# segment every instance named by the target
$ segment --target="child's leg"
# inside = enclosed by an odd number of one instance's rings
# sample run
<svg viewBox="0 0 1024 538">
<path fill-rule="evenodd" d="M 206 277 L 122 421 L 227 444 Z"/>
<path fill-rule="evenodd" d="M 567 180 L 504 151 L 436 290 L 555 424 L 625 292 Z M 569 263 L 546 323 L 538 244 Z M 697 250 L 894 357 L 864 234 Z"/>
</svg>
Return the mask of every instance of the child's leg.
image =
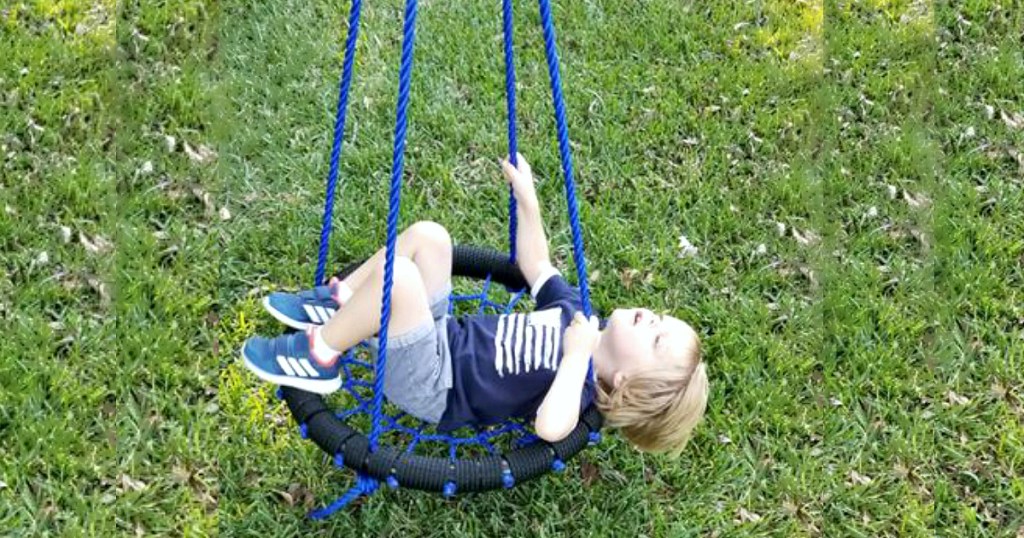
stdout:
<svg viewBox="0 0 1024 538">
<path fill-rule="evenodd" d="M 375 265 L 360 267 L 362 283 L 346 303 L 320 330 L 320 334 L 326 344 L 335 350 L 344 351 L 379 332 L 380 325 L 384 264 L 382 259 Z M 429 295 L 419 268 L 410 258 L 400 256 L 395 259 L 394 266 L 391 311 L 389 326 L 389 336 L 396 336 L 433 321 L 428 300 Z"/>
<path fill-rule="evenodd" d="M 412 261 L 417 268 L 427 296 L 432 298 L 448 288 L 452 266 L 452 243 L 449 233 L 442 225 L 428 221 L 420 221 L 406 228 L 397 238 L 396 249 L 396 258 L 405 257 Z M 356 293 L 367 283 L 370 276 L 377 268 L 383 266 L 385 249 L 380 250 L 342 281 L 352 293 Z M 379 288 L 381 284 L 373 279 L 372 285 Z M 349 305 L 351 300 L 346 300 L 344 304 Z M 399 281 L 396 273 L 395 282 Z"/>
</svg>

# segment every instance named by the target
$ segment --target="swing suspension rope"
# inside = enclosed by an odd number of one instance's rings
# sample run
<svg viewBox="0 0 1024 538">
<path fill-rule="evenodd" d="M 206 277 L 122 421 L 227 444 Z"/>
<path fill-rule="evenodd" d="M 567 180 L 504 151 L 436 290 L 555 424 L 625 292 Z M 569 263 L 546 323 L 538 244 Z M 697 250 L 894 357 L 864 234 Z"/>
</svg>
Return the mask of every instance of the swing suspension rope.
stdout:
<svg viewBox="0 0 1024 538">
<path fill-rule="evenodd" d="M 510 422 L 499 428 L 463 440 L 443 435 L 423 435 L 422 430 L 405 427 L 383 412 L 383 384 L 385 373 L 393 275 L 401 197 L 418 0 L 406 0 L 405 7 L 393 149 L 378 352 L 374 370 L 371 399 L 367 401 L 356 394 L 355 387 L 369 388 L 367 382 L 352 378 L 351 364 L 370 368 L 369 364 L 356 360 L 350 351 L 346 356 L 344 370 L 346 387 L 359 403 L 358 408 L 336 414 L 341 420 L 361 411 L 370 413 L 371 425 L 365 457 L 359 468 L 374 466 L 372 456 L 381 452 L 394 453 L 393 448 L 378 446 L 384 432 L 397 430 L 412 436 L 413 440 L 405 452 L 410 454 L 418 441 L 448 441 L 450 449 L 450 459 L 455 467 L 456 446 L 471 443 L 481 444 L 493 455 L 496 451 L 489 441 L 502 433 L 516 432 L 521 435 L 520 446 L 538 440 L 517 423 Z M 573 247 L 573 255 L 584 314 L 589 317 L 592 313 L 567 122 L 550 0 L 538 0 L 556 126 L 558 146 L 564 180 Z M 323 284 L 325 277 L 336 191 L 363 0 L 352 0 L 338 98 L 319 249 L 314 284 Z M 517 167 L 516 81 L 513 46 L 513 0 L 502 0 L 508 146 L 511 163 Z M 286 398 L 293 413 L 300 422 L 303 436 L 308 436 L 306 420 L 319 419 L 324 404 L 321 399 L 293 388 L 278 392 Z M 379 488 L 378 478 L 360 469 L 355 487 L 330 505 L 309 514 L 315 519 L 325 518 L 360 496 L 371 494 Z M 514 265 L 516 258 L 516 200 L 509 189 L 509 243 L 508 264 Z M 580 427 L 585 441 L 597 442 L 601 419 L 595 410 L 582 417 Z M 500 305 L 488 300 L 487 293 L 491 280 L 488 274 L 481 295 L 451 297 L 455 299 L 479 299 L 481 313 L 487 308 L 498 310 Z M 569 456 L 579 449 L 554 444 L 545 449 L 556 454 L 550 466 L 557 471 L 564 467 L 560 455 Z M 356 434 L 347 430 L 315 441 L 326 449 L 327 445 L 345 447 L 345 442 Z M 502 462 L 502 484 L 510 488 L 515 481 L 507 465 L 515 462 L 511 456 Z M 442 488 L 446 496 L 454 495 L 456 483 L 449 479 Z M 510 312 L 525 290 L 517 293 L 503 311 Z M 392 467 L 387 482 L 393 487 L 398 486 Z M 342 452 L 335 448 L 335 463 L 341 465 Z M 579 445 L 575 431 L 571 444 Z"/>
</svg>

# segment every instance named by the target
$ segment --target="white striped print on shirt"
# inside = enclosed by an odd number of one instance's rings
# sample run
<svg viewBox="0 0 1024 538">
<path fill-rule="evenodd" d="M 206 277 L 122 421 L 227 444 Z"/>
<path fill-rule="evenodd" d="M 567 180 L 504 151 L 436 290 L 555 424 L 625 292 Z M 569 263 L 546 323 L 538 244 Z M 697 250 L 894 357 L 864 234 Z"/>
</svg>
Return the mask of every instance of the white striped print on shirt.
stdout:
<svg viewBox="0 0 1024 538">
<path fill-rule="evenodd" d="M 315 305 L 304 304 L 303 307 L 307 315 L 312 322 L 320 324 L 325 324 L 333 316 L 336 311 L 336 309 Z"/>
<path fill-rule="evenodd" d="M 278 364 L 286 375 L 296 377 L 310 377 L 314 378 L 321 376 L 312 365 L 307 358 L 298 359 L 281 355 L 277 355 L 276 360 Z"/>
<path fill-rule="evenodd" d="M 559 307 L 527 314 L 513 314 L 503 315 L 498 318 L 494 341 L 495 349 L 494 365 L 499 376 L 524 374 L 541 369 L 555 370 L 559 362 L 557 354 L 561 338 L 561 318 L 562 312 Z"/>
</svg>

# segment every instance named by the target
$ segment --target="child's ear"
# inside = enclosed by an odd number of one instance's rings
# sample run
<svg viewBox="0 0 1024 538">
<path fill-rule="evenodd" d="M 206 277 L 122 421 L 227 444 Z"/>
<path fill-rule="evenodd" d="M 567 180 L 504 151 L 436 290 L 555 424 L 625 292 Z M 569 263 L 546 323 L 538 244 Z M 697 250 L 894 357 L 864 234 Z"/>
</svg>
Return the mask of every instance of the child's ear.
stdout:
<svg viewBox="0 0 1024 538">
<path fill-rule="evenodd" d="M 612 384 L 614 389 L 618 389 L 622 382 L 626 379 L 626 375 L 620 371 L 615 373 L 613 377 Z"/>
</svg>

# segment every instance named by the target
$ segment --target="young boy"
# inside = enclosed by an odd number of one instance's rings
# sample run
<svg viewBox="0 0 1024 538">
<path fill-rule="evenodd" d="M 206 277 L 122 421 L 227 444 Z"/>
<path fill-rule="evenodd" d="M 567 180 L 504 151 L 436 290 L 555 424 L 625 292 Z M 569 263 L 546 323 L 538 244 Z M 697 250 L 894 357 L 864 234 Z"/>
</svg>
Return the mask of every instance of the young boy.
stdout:
<svg viewBox="0 0 1024 538">
<path fill-rule="evenodd" d="M 536 310 L 528 314 L 447 316 L 453 245 L 445 228 L 433 222 L 418 222 L 399 235 L 395 260 L 384 394 L 395 406 L 446 431 L 467 425 L 495 424 L 512 417 L 533 418 L 537 436 L 551 442 L 561 440 L 575 428 L 581 411 L 595 401 L 610 427 L 618 427 L 633 444 L 642 450 L 678 455 L 705 411 L 708 382 L 695 331 L 683 321 L 642 309 L 616 309 L 601 331 L 596 318 L 584 319 L 578 291 L 567 283 L 551 264 L 532 173 L 526 160 L 519 156 L 518 169 L 505 160 L 501 165 L 518 203 L 518 263 L 536 301 Z M 254 336 L 241 349 L 246 366 L 263 380 L 323 394 L 338 390 L 342 384 L 338 356 L 367 338 L 375 349 L 381 305 L 384 249 L 344 279 L 297 294 L 273 293 L 264 300 L 265 307 L 278 321 L 305 332 L 288 334 L 272 339 Z M 591 355 L 596 379 L 586 379 Z"/>
</svg>

